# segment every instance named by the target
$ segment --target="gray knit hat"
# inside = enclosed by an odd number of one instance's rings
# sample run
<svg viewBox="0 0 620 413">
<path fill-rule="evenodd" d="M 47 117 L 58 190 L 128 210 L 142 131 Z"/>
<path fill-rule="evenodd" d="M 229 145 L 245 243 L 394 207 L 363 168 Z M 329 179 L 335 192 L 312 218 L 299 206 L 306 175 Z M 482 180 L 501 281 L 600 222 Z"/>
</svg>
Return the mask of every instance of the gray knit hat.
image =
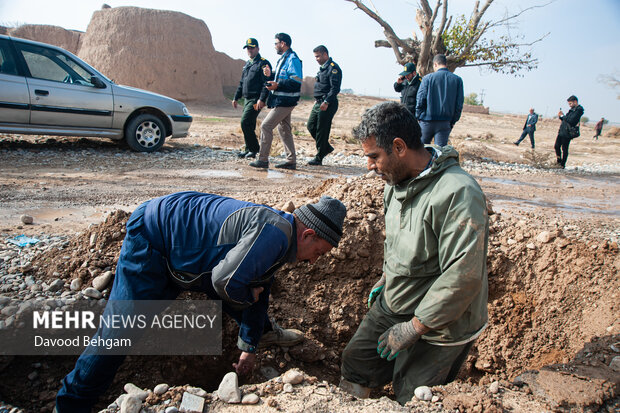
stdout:
<svg viewBox="0 0 620 413">
<path fill-rule="evenodd" d="M 342 234 L 343 222 L 346 215 L 346 206 L 340 201 L 328 196 L 322 196 L 318 202 L 313 204 L 308 204 L 296 209 L 294 213 L 303 224 L 312 229 L 322 238 L 335 247 L 337 247 Z"/>
</svg>

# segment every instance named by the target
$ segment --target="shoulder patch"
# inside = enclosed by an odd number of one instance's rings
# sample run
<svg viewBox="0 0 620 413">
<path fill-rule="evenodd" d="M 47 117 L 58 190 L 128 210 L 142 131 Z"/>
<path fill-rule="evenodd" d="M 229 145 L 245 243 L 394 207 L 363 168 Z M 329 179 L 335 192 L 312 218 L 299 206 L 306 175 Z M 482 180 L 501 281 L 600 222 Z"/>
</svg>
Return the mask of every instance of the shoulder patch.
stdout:
<svg viewBox="0 0 620 413">
<path fill-rule="evenodd" d="M 267 60 L 265 58 L 261 58 L 261 60 Z"/>
<path fill-rule="evenodd" d="M 332 72 L 332 74 L 337 74 L 338 72 L 338 70 L 337 69 L 333 69 Z"/>
<path fill-rule="evenodd" d="M 331 62 L 331 66 L 334 66 L 335 65 L 334 62 Z"/>
</svg>

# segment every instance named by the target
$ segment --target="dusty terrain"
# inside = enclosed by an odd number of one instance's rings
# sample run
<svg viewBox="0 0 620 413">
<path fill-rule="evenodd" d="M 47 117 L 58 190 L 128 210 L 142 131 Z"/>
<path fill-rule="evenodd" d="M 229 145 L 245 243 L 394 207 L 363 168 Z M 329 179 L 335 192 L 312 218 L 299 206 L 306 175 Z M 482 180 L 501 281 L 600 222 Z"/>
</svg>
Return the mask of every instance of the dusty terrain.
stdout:
<svg viewBox="0 0 620 413">
<path fill-rule="evenodd" d="M 303 158 L 314 156 L 313 143 L 304 126 L 312 102 L 305 101 L 292 113 L 299 155 L 297 171 L 256 171 L 233 154 L 244 142 L 238 122 L 241 111 L 226 107 L 190 107 L 195 118 L 189 138 L 169 141 L 158 154 L 136 154 L 105 140 L 0 135 L 0 235 L 2 240 L 19 235 L 64 237 L 63 248 L 41 249 L 24 273 L 44 283 L 60 277 L 67 284 L 79 277 L 87 286 L 95 275 L 114 268 L 128 212 L 144 200 L 167 193 L 188 189 L 222 194 L 278 207 L 291 200 L 296 206 L 327 193 L 344 201 L 349 209 L 342 245 L 312 266 L 300 264 L 283 269 L 274 288 L 271 313 L 285 326 L 304 330 L 306 342 L 286 350 L 269 348 L 260 352 L 258 365 L 246 384 L 262 393 L 261 409 L 272 405 L 284 411 L 322 410 L 327 411 L 397 411 L 400 406 L 386 399 L 373 403 L 355 401 L 332 388 L 339 378 L 340 354 L 365 312 L 365 297 L 381 271 L 383 218 L 382 213 L 382 180 L 367 176 L 360 146 L 350 136 L 364 109 L 378 102 L 374 99 L 344 96 L 331 133 L 336 150 L 321 167 L 306 166 Z M 566 171 L 549 167 L 555 159 L 552 148 L 559 123 L 553 119 L 539 121 L 535 152 L 530 152 L 528 138 L 517 148 L 512 143 L 520 134 L 524 116 L 465 114 L 453 132 L 452 144 L 460 151 L 462 164 L 481 183 L 492 208 L 488 265 L 490 289 L 489 326 L 475 345 L 456 383 L 432 389 L 439 398 L 434 402 L 411 401 L 407 408 L 419 411 L 613 411 L 619 409 L 620 373 L 610 367 L 620 341 L 618 240 L 620 236 L 620 140 L 605 133 L 599 141 L 592 141 L 593 129 L 582 126 L 582 136 L 572 142 Z M 238 353 L 234 348 L 235 326 L 226 324 L 222 357 L 130 357 L 99 407 L 104 408 L 118 396 L 127 381 L 149 389 L 162 382 L 177 386 L 188 384 L 213 391 Z M 76 357 L 0 357 L 0 400 L 28 411 L 50 411 L 59 380 L 69 371 Z M 283 394 L 264 382 L 294 366 L 306 372 L 308 379 L 293 394 Z M 20 223 L 22 213 L 35 217 L 33 226 Z M 231 408 L 215 400 L 208 408 L 218 411 Z M 393 397 L 389 385 L 373 395 Z M 8 273 L 8 262 L 0 262 L 0 276 Z M 499 382 L 498 392 L 488 390 L 493 382 Z M 282 145 L 276 144 L 271 155 L 278 155 Z M 0 295 L 17 296 L 10 289 Z M 35 369 L 38 373 L 34 379 L 27 378 Z M 95 245 L 91 245 L 92 234 L 97 234 Z"/>
</svg>

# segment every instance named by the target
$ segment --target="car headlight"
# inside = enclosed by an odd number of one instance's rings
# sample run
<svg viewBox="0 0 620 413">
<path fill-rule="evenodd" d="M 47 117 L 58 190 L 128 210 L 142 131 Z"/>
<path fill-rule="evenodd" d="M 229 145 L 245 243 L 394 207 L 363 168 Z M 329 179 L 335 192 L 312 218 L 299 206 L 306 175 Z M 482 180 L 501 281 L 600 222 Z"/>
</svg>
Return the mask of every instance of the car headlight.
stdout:
<svg viewBox="0 0 620 413">
<path fill-rule="evenodd" d="M 182 110 L 184 115 L 188 116 L 190 115 L 188 110 L 186 106 L 183 106 Z"/>
</svg>

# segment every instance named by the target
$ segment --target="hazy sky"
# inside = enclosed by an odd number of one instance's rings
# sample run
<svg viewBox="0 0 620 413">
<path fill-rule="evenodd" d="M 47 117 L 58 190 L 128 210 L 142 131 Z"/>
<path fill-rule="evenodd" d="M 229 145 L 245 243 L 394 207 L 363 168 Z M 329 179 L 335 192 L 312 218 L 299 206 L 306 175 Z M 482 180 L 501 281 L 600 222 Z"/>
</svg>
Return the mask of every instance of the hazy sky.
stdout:
<svg viewBox="0 0 620 413">
<path fill-rule="evenodd" d="M 620 90 L 614 90 L 597 80 L 600 75 L 613 74 L 620 77 L 620 0 L 557 0 L 548 6 L 528 11 L 517 20 L 518 26 L 511 28 L 511 34 L 522 34 L 529 42 L 550 33 L 544 40 L 533 47 L 534 54 L 540 61 L 538 68 L 519 77 L 489 73 L 475 68 L 461 68 L 455 72 L 464 79 L 465 93 L 484 93 L 484 103 L 490 110 L 525 114 L 532 105 L 542 115 L 554 117 L 559 108 L 568 109 L 566 98 L 572 94 L 577 95 L 589 118 L 594 121 L 602 116 L 620 123 Z M 384 39 L 381 27 L 352 4 L 341 0 L 271 0 L 267 1 L 219 0 L 111 0 L 106 3 L 113 7 L 134 6 L 179 11 L 205 21 L 211 32 L 215 48 L 235 58 L 248 58 L 242 47 L 248 36 L 257 38 L 261 46 L 261 54 L 275 64 L 277 56 L 273 48 L 273 37 L 276 32 L 286 32 L 292 36 L 292 47 L 303 60 L 304 76 L 313 76 L 318 68 L 311 50 L 320 43 L 326 45 L 335 61 L 339 63 L 343 72 L 343 88 L 353 89 L 355 93 L 394 97 L 393 84 L 400 69 L 390 48 L 374 48 L 374 39 Z M 48 24 L 85 31 L 93 12 L 101 7 L 103 0 L 0 0 L 0 25 L 14 25 L 19 23 Z M 400 37 L 408 37 L 415 27 L 416 0 L 368 0 L 366 4 L 375 6 L 382 17 L 390 23 Z M 531 5 L 544 4 L 547 0 L 496 0 L 485 16 L 492 18 L 513 14 Z M 448 13 L 470 15 L 474 0 L 450 0 Z"/>
</svg>

